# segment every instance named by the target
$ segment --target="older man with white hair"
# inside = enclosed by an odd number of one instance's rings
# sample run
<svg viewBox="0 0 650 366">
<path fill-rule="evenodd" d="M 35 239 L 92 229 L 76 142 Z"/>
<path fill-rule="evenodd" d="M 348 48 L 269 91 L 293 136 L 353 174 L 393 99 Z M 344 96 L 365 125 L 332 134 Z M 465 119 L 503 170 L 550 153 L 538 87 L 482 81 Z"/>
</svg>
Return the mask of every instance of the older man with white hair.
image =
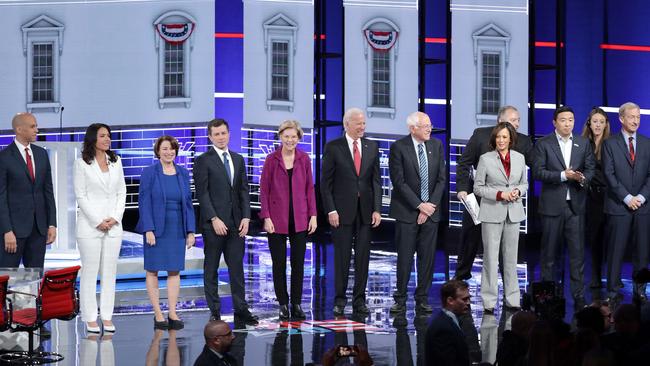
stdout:
<svg viewBox="0 0 650 366">
<path fill-rule="evenodd" d="M 353 292 L 353 309 L 355 314 L 366 315 L 370 312 L 366 305 L 365 291 L 367 282 L 370 248 L 370 229 L 379 225 L 381 221 L 380 209 L 382 196 L 379 166 L 379 152 L 377 142 L 363 138 L 366 125 L 365 113 L 356 107 L 346 110 L 343 119 L 345 135 L 326 144 L 322 158 L 321 181 L 321 191 L 323 206 L 328 215 L 328 220 L 332 229 L 332 237 L 335 248 L 335 304 L 333 312 L 335 316 L 343 315 L 347 300 L 346 293 L 348 281 L 352 248 L 355 248 L 355 282 Z"/>
<path fill-rule="evenodd" d="M 432 280 L 439 222 L 441 217 L 441 202 L 446 183 L 446 163 L 441 141 L 431 137 L 432 125 L 427 113 L 415 112 L 408 116 L 407 123 L 409 134 L 393 143 L 390 149 L 389 169 L 393 188 L 389 215 L 396 220 L 395 239 L 398 254 L 397 265 L 397 288 L 394 294 L 395 304 L 390 308 L 391 313 L 404 314 L 406 310 L 407 288 L 413 263 L 413 256 L 417 251 L 417 286 L 415 291 L 416 311 L 420 313 L 431 313 L 432 309 L 428 302 L 428 295 Z"/>
</svg>

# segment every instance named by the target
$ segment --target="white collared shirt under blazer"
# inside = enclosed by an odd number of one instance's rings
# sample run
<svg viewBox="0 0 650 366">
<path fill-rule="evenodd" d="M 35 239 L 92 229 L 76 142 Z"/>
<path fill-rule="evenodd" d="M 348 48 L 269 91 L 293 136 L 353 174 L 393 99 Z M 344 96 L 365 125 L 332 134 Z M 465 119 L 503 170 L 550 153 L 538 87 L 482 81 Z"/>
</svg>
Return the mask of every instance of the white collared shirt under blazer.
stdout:
<svg viewBox="0 0 650 366">
<path fill-rule="evenodd" d="M 79 209 L 76 227 L 77 238 L 87 238 L 100 237 L 106 234 L 96 227 L 104 220 L 110 217 L 114 218 L 117 222 L 107 233 L 108 237 L 117 237 L 123 234 L 122 219 L 125 208 L 126 194 L 126 188 L 124 174 L 121 159 L 118 157 L 116 162 L 108 162 L 108 174 L 102 171 L 95 159 L 88 165 L 81 157 L 74 162 L 74 189 Z"/>
<path fill-rule="evenodd" d="M 525 160 L 524 156 L 518 152 L 510 149 L 510 175 L 507 177 L 502 163 L 496 150 L 487 152 L 480 157 L 475 176 L 474 185 L 474 193 L 482 198 L 480 205 L 479 218 L 482 222 L 495 223 L 504 222 L 507 217 L 513 223 L 522 221 L 526 218 L 526 214 L 521 199 L 516 200 L 515 202 L 501 201 L 497 201 L 497 194 L 500 190 L 504 194 L 516 188 L 520 191 L 520 197 L 525 195 L 528 188 L 528 184 Z"/>
</svg>

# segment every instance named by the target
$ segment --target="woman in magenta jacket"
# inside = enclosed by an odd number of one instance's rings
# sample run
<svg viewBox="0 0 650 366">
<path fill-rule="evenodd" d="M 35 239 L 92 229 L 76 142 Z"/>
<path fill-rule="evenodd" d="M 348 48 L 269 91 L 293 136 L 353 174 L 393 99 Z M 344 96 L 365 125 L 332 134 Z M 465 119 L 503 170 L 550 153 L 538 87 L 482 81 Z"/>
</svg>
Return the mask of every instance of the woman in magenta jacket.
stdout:
<svg viewBox="0 0 650 366">
<path fill-rule="evenodd" d="M 266 157 L 260 181 L 260 195 L 261 207 L 260 218 L 264 220 L 264 228 L 267 233 L 272 260 L 273 279 L 276 296 L 280 305 L 279 316 L 282 321 L 290 318 L 305 319 L 305 314 L 301 307 L 305 255 L 307 235 L 313 233 L 317 228 L 315 196 L 310 158 L 308 154 L 298 149 L 297 146 L 304 133 L 297 121 L 287 120 L 280 125 L 278 133 L 282 144 L 277 150 Z M 291 281 L 291 315 L 289 311 L 289 298 L 286 281 L 286 241 L 288 236 L 290 244 Z"/>
</svg>

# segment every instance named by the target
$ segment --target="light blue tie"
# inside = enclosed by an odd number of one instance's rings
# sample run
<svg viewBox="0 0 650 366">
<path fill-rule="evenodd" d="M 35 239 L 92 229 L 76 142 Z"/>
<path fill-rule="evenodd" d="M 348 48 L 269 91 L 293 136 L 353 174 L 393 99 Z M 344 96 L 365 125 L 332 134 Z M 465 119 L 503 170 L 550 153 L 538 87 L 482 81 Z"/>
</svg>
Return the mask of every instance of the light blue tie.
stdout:
<svg viewBox="0 0 650 366">
<path fill-rule="evenodd" d="M 228 158 L 228 154 L 227 152 L 223 152 L 223 160 L 226 171 L 229 181 L 229 182 L 232 186 L 232 174 Z"/>
<path fill-rule="evenodd" d="M 424 151 L 423 145 L 421 142 L 418 146 L 419 170 L 421 185 L 421 199 L 423 202 L 427 202 L 429 198 L 428 175 L 428 169 L 427 162 Z"/>
</svg>

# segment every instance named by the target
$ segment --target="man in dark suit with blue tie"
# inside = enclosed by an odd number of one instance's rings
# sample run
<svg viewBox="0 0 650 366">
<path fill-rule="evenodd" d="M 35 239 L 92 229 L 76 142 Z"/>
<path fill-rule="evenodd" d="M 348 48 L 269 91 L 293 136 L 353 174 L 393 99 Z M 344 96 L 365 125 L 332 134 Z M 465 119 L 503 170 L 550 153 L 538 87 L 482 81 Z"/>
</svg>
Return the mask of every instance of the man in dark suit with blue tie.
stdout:
<svg viewBox="0 0 650 366">
<path fill-rule="evenodd" d="M 46 249 L 46 245 L 51 244 L 56 239 L 56 212 L 49 158 L 46 150 L 33 144 L 36 140 L 38 130 L 36 118 L 31 113 L 19 113 L 12 119 L 12 127 L 16 135 L 15 140 L 0 152 L 0 226 L 2 230 L 2 246 L 0 250 L 0 267 L 18 267 L 22 261 L 24 267 L 43 267 Z"/>
<path fill-rule="evenodd" d="M 470 365 L 468 346 L 465 340 L 465 336 L 460 327 L 458 318 L 469 311 L 470 301 L 470 296 L 467 282 L 456 280 L 450 280 L 443 284 L 440 290 L 442 308 L 440 312 L 434 316 L 426 332 L 425 353 L 425 365 L 453 366 Z"/>
<path fill-rule="evenodd" d="M 193 172 L 196 188 L 196 193 L 200 206 L 200 229 L 203 233 L 205 257 L 204 262 L 204 289 L 208 305 L 212 314 L 211 319 L 220 320 L 221 304 L 218 292 L 218 270 L 222 252 L 228 268 L 234 313 L 236 319 L 252 325 L 258 324 L 257 317 L 251 313 L 245 300 L 243 264 L 244 250 L 244 239 L 249 230 L 250 212 L 249 188 L 243 156 L 228 150 L 229 136 L 229 126 L 224 119 L 214 119 L 208 123 L 208 136 L 212 144 L 207 151 L 198 157 L 195 162 Z"/>
<path fill-rule="evenodd" d="M 370 251 L 370 237 L 371 227 L 377 227 L 381 221 L 380 211 L 382 194 L 379 167 L 379 152 L 377 143 L 363 137 L 365 131 L 366 121 L 364 112 L 357 108 L 351 108 L 345 112 L 343 119 L 345 135 L 326 144 L 322 158 L 321 181 L 320 187 L 323 207 L 328 216 L 329 223 L 332 228 L 332 238 L 334 243 L 335 296 L 333 313 L 337 316 L 343 315 L 347 300 L 346 294 L 352 250 L 354 246 L 355 283 L 353 290 L 353 312 L 358 315 L 366 315 L 370 312 L 367 307 L 365 291 L 367 282 Z"/>
<path fill-rule="evenodd" d="M 554 132 L 539 139 L 535 144 L 533 176 L 542 183 L 538 211 L 541 216 L 542 229 L 541 246 L 541 276 L 543 281 L 562 281 L 563 261 L 557 262 L 557 258 L 565 258 L 561 255 L 563 242 L 567 244 L 570 266 L 570 286 L 576 311 L 585 306 L 584 291 L 584 231 L 587 187 L 595 172 L 595 159 L 589 140 L 579 135 L 572 135 L 575 120 L 573 110 L 567 106 L 561 106 L 555 110 L 553 117 Z"/>
<path fill-rule="evenodd" d="M 628 101 L 619 108 L 619 119 L 621 123 L 621 132 L 610 137 L 603 143 L 603 169 L 608 188 L 603 211 L 608 215 L 607 228 L 607 277 L 608 295 L 615 305 L 619 302 L 621 267 L 627 244 L 633 240 L 636 251 L 633 264 L 633 275 L 641 269 L 647 267 L 648 257 L 648 230 L 650 210 L 646 201 L 650 198 L 650 139 L 636 132 L 640 125 L 640 107 Z M 633 295 L 635 300 L 642 303 L 646 302 L 645 284 L 634 284 Z"/>
<path fill-rule="evenodd" d="M 414 112 L 407 117 L 407 124 L 410 134 L 394 142 L 390 148 L 389 168 L 393 189 L 391 199 L 390 214 L 396 221 L 395 241 L 398 255 L 397 264 L 397 288 L 394 295 L 395 303 L 390 309 L 391 313 L 404 314 L 406 310 L 407 288 L 413 263 L 413 256 L 417 251 L 417 287 L 415 291 L 416 311 L 422 313 L 431 313 L 432 309 L 428 302 L 428 295 L 432 280 L 442 197 L 446 182 L 446 170 L 444 152 L 440 140 L 431 138 L 432 125 L 428 116 L 421 112 Z"/>
</svg>

